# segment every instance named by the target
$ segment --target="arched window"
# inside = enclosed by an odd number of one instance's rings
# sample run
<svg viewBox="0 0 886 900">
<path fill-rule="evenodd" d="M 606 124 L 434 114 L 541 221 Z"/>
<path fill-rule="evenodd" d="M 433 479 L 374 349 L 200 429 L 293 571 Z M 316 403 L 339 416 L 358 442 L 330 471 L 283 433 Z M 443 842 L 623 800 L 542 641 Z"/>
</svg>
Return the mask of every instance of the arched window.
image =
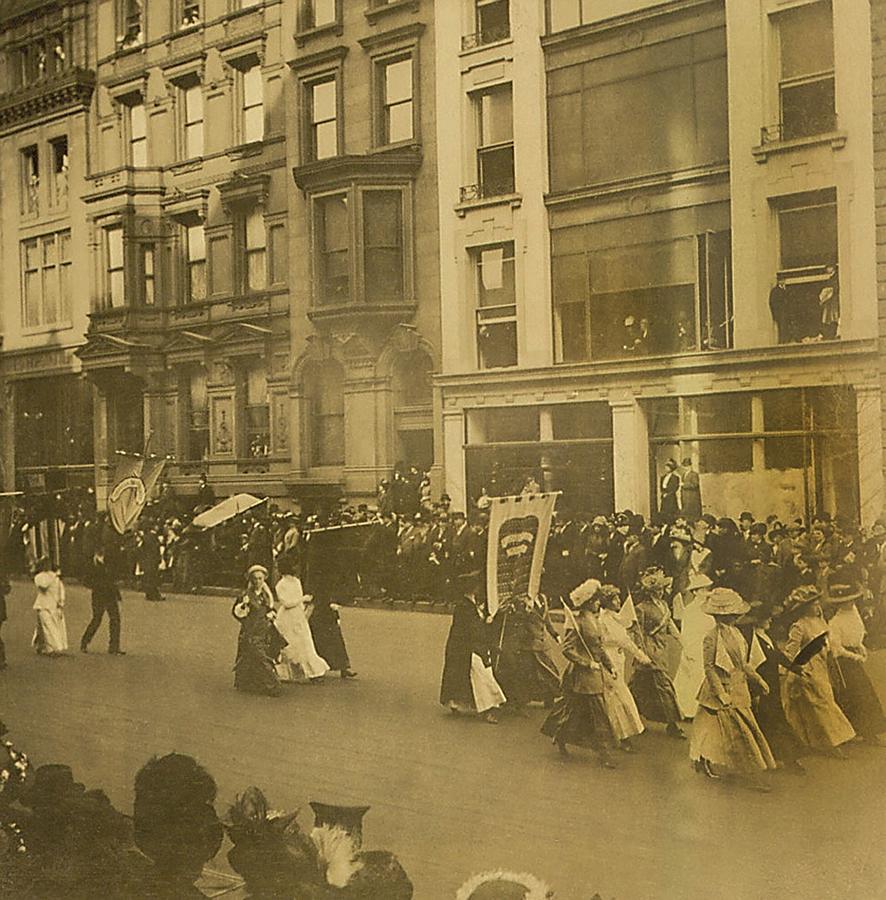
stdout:
<svg viewBox="0 0 886 900">
<path fill-rule="evenodd" d="M 393 368 L 394 408 L 432 406 L 432 383 L 433 361 L 425 351 L 419 349 L 399 354 Z"/>
<path fill-rule="evenodd" d="M 311 450 L 311 464 L 315 466 L 343 465 L 345 458 L 344 419 L 344 372 L 342 366 L 333 360 L 310 365 L 303 378 L 304 391 L 308 406 L 309 438 Z"/>
</svg>

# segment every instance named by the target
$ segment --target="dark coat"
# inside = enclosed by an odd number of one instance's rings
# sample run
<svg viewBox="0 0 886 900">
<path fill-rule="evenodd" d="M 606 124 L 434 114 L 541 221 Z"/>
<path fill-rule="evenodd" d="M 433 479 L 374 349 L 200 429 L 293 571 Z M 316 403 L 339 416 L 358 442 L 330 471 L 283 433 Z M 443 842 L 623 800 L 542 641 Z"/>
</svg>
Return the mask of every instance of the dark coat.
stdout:
<svg viewBox="0 0 886 900">
<path fill-rule="evenodd" d="M 472 654 L 476 654 L 489 665 L 490 660 L 489 629 L 483 614 L 483 609 L 478 607 L 470 597 L 462 596 L 455 602 L 450 630 L 446 645 L 440 695 L 440 703 L 447 706 L 451 701 L 464 706 L 472 706 L 474 702 L 470 676 Z"/>
</svg>

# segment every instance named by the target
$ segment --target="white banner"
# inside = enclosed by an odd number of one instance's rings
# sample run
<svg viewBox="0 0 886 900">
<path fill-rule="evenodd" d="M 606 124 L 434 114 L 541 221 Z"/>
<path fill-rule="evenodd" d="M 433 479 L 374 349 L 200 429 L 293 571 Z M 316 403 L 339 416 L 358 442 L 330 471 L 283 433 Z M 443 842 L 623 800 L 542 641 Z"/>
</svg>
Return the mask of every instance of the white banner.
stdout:
<svg viewBox="0 0 886 900">
<path fill-rule="evenodd" d="M 538 593 L 544 558 L 554 507 L 558 493 L 544 493 L 492 498 L 488 538 L 487 571 L 487 593 L 489 614 L 494 616 L 499 607 L 513 598 L 527 595 L 534 598 Z"/>
</svg>

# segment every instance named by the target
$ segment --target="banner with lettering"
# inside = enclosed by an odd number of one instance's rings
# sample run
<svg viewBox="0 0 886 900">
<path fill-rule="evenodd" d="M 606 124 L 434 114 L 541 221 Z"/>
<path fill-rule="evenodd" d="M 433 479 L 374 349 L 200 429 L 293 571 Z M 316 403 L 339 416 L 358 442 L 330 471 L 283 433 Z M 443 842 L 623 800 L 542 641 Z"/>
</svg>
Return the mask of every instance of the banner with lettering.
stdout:
<svg viewBox="0 0 886 900">
<path fill-rule="evenodd" d="M 538 593 L 543 564 L 557 493 L 541 493 L 492 498 L 488 539 L 487 570 L 487 593 L 489 612 L 493 616 L 500 606 L 515 598 L 526 595 L 533 597 Z"/>
</svg>

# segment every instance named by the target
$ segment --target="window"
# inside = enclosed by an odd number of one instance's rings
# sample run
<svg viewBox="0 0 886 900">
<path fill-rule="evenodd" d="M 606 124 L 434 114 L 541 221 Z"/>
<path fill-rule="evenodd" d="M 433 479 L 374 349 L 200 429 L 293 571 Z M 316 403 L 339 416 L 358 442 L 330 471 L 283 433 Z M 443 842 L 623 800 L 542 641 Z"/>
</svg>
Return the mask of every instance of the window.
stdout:
<svg viewBox="0 0 886 900">
<path fill-rule="evenodd" d="M 242 134 L 244 144 L 264 140 L 264 114 L 262 69 L 257 63 L 243 70 L 242 75 Z"/>
<path fill-rule="evenodd" d="M 338 131 L 337 82 L 333 76 L 307 85 L 310 101 L 310 151 L 312 159 L 321 160 L 338 155 Z"/>
<path fill-rule="evenodd" d="M 309 411 L 309 424 L 311 455 L 311 464 L 315 466 L 341 466 L 345 460 L 345 446 L 344 373 L 340 364 L 331 360 L 325 363 L 313 365 L 305 375 L 304 388 Z"/>
<path fill-rule="evenodd" d="M 22 324 L 27 329 L 69 323 L 71 314 L 70 281 L 70 232 L 66 231 L 24 241 L 21 246 L 21 256 L 23 291 L 23 303 Z"/>
<path fill-rule="evenodd" d="M 51 192 L 53 205 L 59 207 L 66 205 L 68 198 L 68 180 L 69 164 L 68 141 L 67 137 L 61 137 L 50 142 L 52 174 Z"/>
<path fill-rule="evenodd" d="M 553 33 L 575 27 L 588 22 L 592 20 L 592 0 L 548 0 L 548 32 Z"/>
<path fill-rule="evenodd" d="M 480 197 L 490 197 L 511 194 L 515 191 L 512 110 L 512 88 L 510 84 L 494 87 L 474 95 L 478 116 L 478 144 L 477 159 L 478 193 Z"/>
<path fill-rule="evenodd" d="M 788 140 L 833 131 L 836 126 L 834 68 L 833 23 L 831 3 L 827 2 L 816 2 L 793 8 L 777 15 L 776 20 L 778 32 L 780 56 L 780 72 L 779 87 L 781 138 Z"/>
<path fill-rule="evenodd" d="M 239 0 L 239 8 L 244 9 L 253 8 L 261 5 L 265 0 Z"/>
<path fill-rule="evenodd" d="M 193 302 L 206 299 L 206 243 L 204 226 L 200 224 L 187 226 L 185 230 L 187 262 L 187 300 Z"/>
<path fill-rule="evenodd" d="M 402 207 L 402 193 L 396 190 L 367 190 L 362 193 L 364 249 L 364 293 L 366 302 L 371 304 L 402 303 L 404 299 L 404 273 Z"/>
<path fill-rule="evenodd" d="M 204 151 L 204 122 L 202 85 L 198 84 L 192 84 L 183 88 L 181 92 L 184 108 L 184 146 L 185 158 L 189 159 L 202 156 Z"/>
<path fill-rule="evenodd" d="M 200 4 L 199 0 L 182 0 L 181 6 L 180 27 L 185 28 L 199 24 L 201 20 L 200 13 Z"/>
<path fill-rule="evenodd" d="M 266 260 L 266 252 L 267 236 L 262 209 L 258 207 L 253 207 L 246 216 L 244 221 L 245 275 L 245 288 L 250 291 L 263 290 L 267 285 Z"/>
<path fill-rule="evenodd" d="M 245 407 L 246 417 L 246 442 L 247 454 L 250 458 L 265 457 L 270 454 L 270 407 L 266 366 L 262 361 L 248 365 L 245 374 L 246 402 Z"/>
<path fill-rule="evenodd" d="M 381 112 L 381 144 L 391 144 L 411 140 L 414 136 L 413 73 L 413 60 L 411 56 L 380 62 Z"/>
<path fill-rule="evenodd" d="M 483 45 L 508 38 L 510 34 L 509 0 L 475 0 L 475 10 L 476 36 L 479 44 Z"/>
<path fill-rule="evenodd" d="M 144 37 L 143 33 L 144 25 L 142 3 L 138 0 L 118 0 L 118 15 L 119 29 L 118 43 L 123 50 L 140 45 L 143 41 Z"/>
<path fill-rule="evenodd" d="M 145 106 L 140 96 L 138 99 L 126 105 L 127 131 L 128 148 L 129 152 L 128 159 L 129 165 L 136 168 L 144 167 L 148 165 L 147 142 L 147 124 Z"/>
<path fill-rule="evenodd" d="M 337 0 L 302 0 L 302 30 L 322 27 L 335 24 L 338 19 Z"/>
<path fill-rule="evenodd" d="M 778 214 L 781 270 L 790 270 L 821 266 L 835 265 L 838 260 L 838 241 L 836 195 L 832 190 L 795 196 L 781 203 Z"/>
<path fill-rule="evenodd" d="M 105 308 L 121 308 L 125 302 L 124 259 L 123 230 L 120 226 L 105 229 L 105 247 L 107 279 Z"/>
<path fill-rule="evenodd" d="M 317 248 L 318 284 L 317 303 L 325 306 L 347 304 L 350 300 L 350 243 L 349 200 L 345 194 L 321 197 L 315 200 L 315 224 Z"/>
<path fill-rule="evenodd" d="M 474 256 L 477 304 L 477 342 L 480 367 L 484 369 L 517 365 L 517 332 L 514 242 L 481 248 Z"/>
<path fill-rule="evenodd" d="M 549 166 L 552 192 L 568 191 L 586 186 L 725 163 L 729 160 L 728 96 L 725 28 L 717 28 L 700 34 L 656 35 L 652 28 L 645 46 L 612 55 L 599 55 L 605 51 L 589 38 L 586 60 L 559 54 L 551 58 L 548 79 Z"/>
<path fill-rule="evenodd" d="M 39 215 L 40 187 L 40 171 L 39 152 L 37 146 L 31 146 L 21 150 L 21 179 L 22 213 L 26 215 Z"/>
<path fill-rule="evenodd" d="M 286 226 L 282 223 L 272 225 L 268 229 L 268 241 L 270 252 L 270 282 L 275 285 L 288 283 L 288 250 Z"/>
<path fill-rule="evenodd" d="M 193 461 L 202 460 L 208 455 L 209 443 L 209 415 L 206 371 L 202 366 L 187 373 L 185 389 L 188 402 L 188 413 L 187 426 L 188 432 L 186 449 L 187 459 Z"/>
<path fill-rule="evenodd" d="M 150 306 L 154 305 L 156 297 L 155 292 L 155 247 L 153 243 L 141 245 L 142 279 L 142 301 L 144 305 Z"/>
</svg>

